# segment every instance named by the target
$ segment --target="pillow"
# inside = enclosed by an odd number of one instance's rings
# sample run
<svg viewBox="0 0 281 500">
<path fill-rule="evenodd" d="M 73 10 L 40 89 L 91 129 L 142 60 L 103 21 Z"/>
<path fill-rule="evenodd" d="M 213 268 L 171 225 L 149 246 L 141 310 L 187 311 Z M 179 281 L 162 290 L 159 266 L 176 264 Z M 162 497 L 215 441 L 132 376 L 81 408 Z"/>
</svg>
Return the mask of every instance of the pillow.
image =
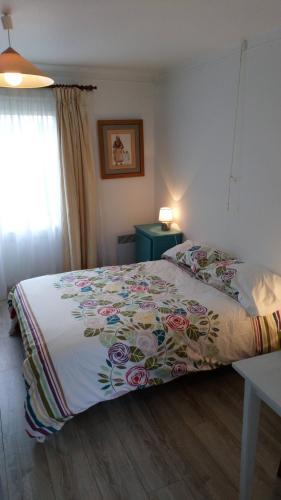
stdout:
<svg viewBox="0 0 281 500">
<path fill-rule="evenodd" d="M 196 273 L 196 278 L 218 289 L 238 301 L 239 290 L 235 287 L 234 278 L 237 273 L 237 266 L 239 261 L 231 259 L 227 260 L 212 263 L 204 268 L 198 269 Z"/>
<path fill-rule="evenodd" d="M 187 240 L 182 243 L 174 246 L 166 251 L 162 254 L 161 258 L 173 261 L 173 262 L 177 262 L 177 255 L 183 253 L 191 247 L 193 246 L 194 242 L 190 240 Z"/>
<path fill-rule="evenodd" d="M 198 242 L 190 240 L 186 240 L 185 242 L 170 249 L 163 254 L 162 257 L 171 260 L 179 265 L 187 267 L 191 272 L 195 273 L 199 270 L 204 268 L 212 263 L 224 260 L 231 259 L 234 257 L 220 250 Z"/>
<path fill-rule="evenodd" d="M 199 270 L 196 274 L 196 278 L 220 290 L 236 300 L 243 306 L 250 316 L 265 316 L 281 309 L 281 277 L 258 265 L 251 265 L 247 263 L 236 260 L 228 260 L 210 264 L 205 268 Z"/>
</svg>

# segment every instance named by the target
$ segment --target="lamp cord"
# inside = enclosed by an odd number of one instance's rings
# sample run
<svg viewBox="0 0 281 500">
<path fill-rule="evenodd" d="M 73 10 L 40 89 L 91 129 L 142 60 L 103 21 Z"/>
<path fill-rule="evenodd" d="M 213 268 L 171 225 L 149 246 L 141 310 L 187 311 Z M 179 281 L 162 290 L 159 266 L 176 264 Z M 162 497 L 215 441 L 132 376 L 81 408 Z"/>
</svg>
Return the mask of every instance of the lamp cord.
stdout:
<svg viewBox="0 0 281 500">
<path fill-rule="evenodd" d="M 11 47 L 10 31 L 10 30 L 11 29 L 6 30 L 8 31 L 8 39 L 9 47 Z"/>
</svg>

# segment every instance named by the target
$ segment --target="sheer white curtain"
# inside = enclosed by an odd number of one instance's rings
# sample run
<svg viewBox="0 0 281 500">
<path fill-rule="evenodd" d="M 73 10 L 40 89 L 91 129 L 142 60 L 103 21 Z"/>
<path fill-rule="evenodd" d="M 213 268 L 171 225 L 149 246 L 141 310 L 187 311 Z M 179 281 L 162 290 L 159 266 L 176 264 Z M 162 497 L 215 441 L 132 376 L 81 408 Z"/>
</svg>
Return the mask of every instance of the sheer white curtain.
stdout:
<svg viewBox="0 0 281 500">
<path fill-rule="evenodd" d="M 59 272 L 62 268 L 61 195 L 60 182 L 60 171 L 55 100 L 52 91 L 46 90 L 10 91 L 0 90 L 0 298 L 6 298 L 8 288 L 23 279 L 40 275 Z"/>
</svg>

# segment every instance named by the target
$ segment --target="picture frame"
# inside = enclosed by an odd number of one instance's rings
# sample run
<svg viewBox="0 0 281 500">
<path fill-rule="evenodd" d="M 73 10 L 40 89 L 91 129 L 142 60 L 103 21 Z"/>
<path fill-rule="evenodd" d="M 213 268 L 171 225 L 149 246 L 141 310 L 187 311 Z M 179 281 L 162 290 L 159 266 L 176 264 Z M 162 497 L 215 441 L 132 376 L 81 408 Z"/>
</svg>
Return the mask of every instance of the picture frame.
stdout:
<svg viewBox="0 0 281 500">
<path fill-rule="evenodd" d="M 116 119 L 114 120 L 98 120 L 97 124 L 98 128 L 98 133 L 100 160 L 100 170 L 102 179 L 110 179 L 128 177 L 144 176 L 144 155 L 143 132 L 143 119 Z"/>
</svg>

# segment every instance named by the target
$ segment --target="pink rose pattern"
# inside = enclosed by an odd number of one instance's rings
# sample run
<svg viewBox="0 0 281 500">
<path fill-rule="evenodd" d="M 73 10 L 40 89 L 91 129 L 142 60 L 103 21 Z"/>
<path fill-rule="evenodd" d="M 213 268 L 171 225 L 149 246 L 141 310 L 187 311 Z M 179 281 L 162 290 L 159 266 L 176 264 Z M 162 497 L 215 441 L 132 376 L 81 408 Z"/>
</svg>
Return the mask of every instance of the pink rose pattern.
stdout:
<svg viewBox="0 0 281 500">
<path fill-rule="evenodd" d="M 185 362 L 175 362 L 173 366 L 172 367 L 171 373 L 173 377 L 176 377 L 184 375 L 187 373 L 187 366 Z"/>
<path fill-rule="evenodd" d="M 84 334 L 87 341 L 99 342 L 99 348 L 104 348 L 104 359 L 98 374 L 98 381 L 105 400 L 131 390 L 162 383 L 195 370 L 213 368 L 221 363 L 217 360 L 204 355 L 204 345 L 207 353 L 219 334 L 219 316 L 213 311 L 209 311 L 206 306 L 183 296 L 174 285 L 157 276 L 147 274 L 145 264 L 134 264 L 129 266 L 119 266 L 99 268 L 92 270 L 80 271 L 62 274 L 54 285 L 63 291 L 61 299 L 72 299 L 75 306 L 72 312 L 73 319 L 84 322 Z M 105 287 L 111 283 L 119 283 L 115 293 L 108 293 Z M 196 259 L 206 258 L 204 252 L 197 249 Z M 198 356 L 194 356 L 194 345 L 198 346 Z M 141 323 L 141 317 L 145 317 L 145 324 Z M 231 273 L 226 274 L 229 278 Z"/>
<path fill-rule="evenodd" d="M 172 314 L 168 314 L 166 318 L 166 323 L 170 329 L 174 331 L 183 332 L 185 331 L 189 324 L 189 320 L 183 316 L 182 315 Z"/>
<path fill-rule="evenodd" d="M 148 373 L 146 369 L 144 367 L 140 366 L 133 366 L 127 371 L 126 375 L 126 379 L 129 385 L 137 387 L 144 386 L 147 384 L 148 380 Z"/>
<path fill-rule="evenodd" d="M 100 314 L 102 316 L 111 316 L 115 315 L 120 311 L 115 307 L 103 307 L 98 309 L 98 314 Z"/>
<path fill-rule="evenodd" d="M 87 279 L 83 279 L 85 280 L 81 280 L 75 281 L 74 285 L 80 288 L 83 288 L 87 286 L 92 283 Z"/>
<path fill-rule="evenodd" d="M 133 292 L 141 293 L 146 291 L 147 289 L 147 287 L 143 285 L 134 285 L 130 287 L 130 290 Z"/>
</svg>

